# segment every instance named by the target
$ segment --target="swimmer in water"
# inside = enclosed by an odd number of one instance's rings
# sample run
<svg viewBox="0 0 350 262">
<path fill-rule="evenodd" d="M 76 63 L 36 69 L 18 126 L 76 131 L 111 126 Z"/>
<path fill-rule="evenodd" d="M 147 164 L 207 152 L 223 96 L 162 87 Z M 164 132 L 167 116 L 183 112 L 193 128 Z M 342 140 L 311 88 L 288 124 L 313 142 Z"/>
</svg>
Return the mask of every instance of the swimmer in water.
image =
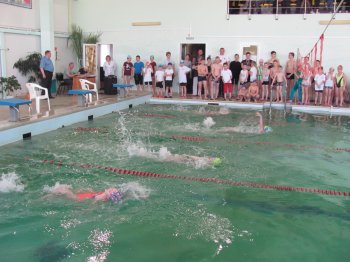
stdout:
<svg viewBox="0 0 350 262">
<path fill-rule="evenodd" d="M 173 155 L 169 155 L 164 159 L 163 160 L 179 163 L 183 163 L 198 162 L 203 161 L 213 166 L 219 166 L 222 162 L 223 161 L 219 158 L 209 157 L 204 157 L 194 156 L 185 154 L 179 155 L 180 154 L 175 154 Z"/>
<path fill-rule="evenodd" d="M 106 189 L 102 192 L 86 192 L 74 193 L 69 185 L 56 185 L 50 192 L 51 195 L 60 196 L 64 196 L 70 199 L 78 201 L 83 201 L 88 199 L 92 199 L 94 204 L 98 201 L 106 201 L 108 200 L 116 204 L 120 202 L 123 198 L 123 194 L 116 188 L 108 188 Z"/>
<path fill-rule="evenodd" d="M 130 156 L 137 156 L 152 159 L 157 161 L 170 162 L 193 165 L 197 166 L 198 164 L 203 167 L 213 166 L 216 167 L 220 165 L 223 161 L 218 157 L 205 157 L 183 154 L 173 154 L 165 147 L 160 148 L 159 152 L 150 151 L 143 147 L 136 145 L 130 145 L 128 148 L 128 152 Z"/>
<path fill-rule="evenodd" d="M 235 127 L 226 127 L 221 129 L 221 131 L 230 131 L 242 133 L 259 134 L 268 133 L 273 131 L 271 127 L 269 126 L 264 126 L 264 123 L 262 114 L 260 112 L 256 112 L 256 116 L 260 117 L 259 118 L 259 123 L 258 127 L 241 126 Z"/>
</svg>

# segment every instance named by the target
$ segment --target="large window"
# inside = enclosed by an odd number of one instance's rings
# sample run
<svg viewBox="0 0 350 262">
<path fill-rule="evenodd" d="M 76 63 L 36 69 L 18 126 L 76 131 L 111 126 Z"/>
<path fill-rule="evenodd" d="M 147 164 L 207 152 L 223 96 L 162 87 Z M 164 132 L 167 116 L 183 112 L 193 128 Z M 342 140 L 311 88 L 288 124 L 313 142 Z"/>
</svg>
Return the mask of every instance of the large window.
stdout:
<svg viewBox="0 0 350 262">
<path fill-rule="evenodd" d="M 312 13 L 332 13 L 336 8 L 340 2 L 340 0 L 246 0 L 228 0 L 228 14 L 289 14 Z M 339 10 L 339 12 L 344 13 L 350 13 L 350 0 L 345 0 Z"/>
</svg>

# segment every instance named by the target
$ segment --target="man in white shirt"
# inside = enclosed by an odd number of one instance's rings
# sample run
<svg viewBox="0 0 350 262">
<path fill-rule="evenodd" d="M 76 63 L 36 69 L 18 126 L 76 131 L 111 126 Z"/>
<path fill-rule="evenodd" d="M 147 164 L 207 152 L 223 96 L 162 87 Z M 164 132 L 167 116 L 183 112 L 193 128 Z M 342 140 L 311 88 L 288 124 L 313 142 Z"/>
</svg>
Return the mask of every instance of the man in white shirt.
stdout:
<svg viewBox="0 0 350 262">
<path fill-rule="evenodd" d="M 230 64 L 230 60 L 228 56 L 226 55 L 225 54 L 225 48 L 221 47 L 219 52 L 220 52 L 219 56 L 221 65 L 223 65 L 225 63 Z M 220 82 L 219 91 L 219 95 L 222 96 L 224 94 L 223 89 L 223 85 L 224 87 L 222 80 Z"/>
<path fill-rule="evenodd" d="M 230 64 L 230 60 L 228 56 L 226 55 L 225 54 L 225 50 L 222 46 L 220 49 L 219 59 L 220 57 L 221 62 L 220 62 L 222 66 L 224 63 Z"/>
</svg>

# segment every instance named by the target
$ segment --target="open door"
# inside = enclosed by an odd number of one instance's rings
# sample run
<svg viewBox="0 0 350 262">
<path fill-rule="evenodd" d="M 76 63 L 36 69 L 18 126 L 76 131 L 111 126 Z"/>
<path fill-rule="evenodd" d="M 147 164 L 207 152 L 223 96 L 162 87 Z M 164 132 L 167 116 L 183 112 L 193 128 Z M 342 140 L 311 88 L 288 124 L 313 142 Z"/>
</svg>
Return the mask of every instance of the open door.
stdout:
<svg viewBox="0 0 350 262">
<path fill-rule="evenodd" d="M 201 49 L 203 52 L 203 57 L 206 58 L 205 53 L 206 55 L 206 44 L 204 43 L 185 43 L 181 44 L 181 59 L 184 60 L 186 55 L 186 54 L 190 54 L 191 57 L 193 57 L 197 58 L 197 54 L 199 49 Z"/>
<path fill-rule="evenodd" d="M 113 55 L 113 44 L 98 44 L 98 66 L 97 64 L 98 69 L 98 73 L 99 77 L 98 76 L 99 81 L 98 81 L 100 85 L 100 89 L 104 89 L 104 79 L 105 81 L 104 74 L 103 65 L 106 60 L 106 56 L 108 55 L 112 57 L 112 60 L 114 60 Z"/>
</svg>

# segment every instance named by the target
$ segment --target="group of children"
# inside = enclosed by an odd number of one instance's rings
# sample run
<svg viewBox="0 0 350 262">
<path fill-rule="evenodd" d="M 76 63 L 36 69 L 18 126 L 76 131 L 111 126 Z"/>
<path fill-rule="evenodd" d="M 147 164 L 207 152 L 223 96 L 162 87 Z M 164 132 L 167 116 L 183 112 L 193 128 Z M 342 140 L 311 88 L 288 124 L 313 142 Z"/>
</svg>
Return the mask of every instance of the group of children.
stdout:
<svg viewBox="0 0 350 262">
<path fill-rule="evenodd" d="M 333 92 L 335 94 L 335 106 L 342 106 L 344 102 L 344 95 L 346 84 L 346 77 L 342 70 L 342 65 L 338 66 L 338 71 L 336 75 L 332 67 L 327 74 L 324 74 L 320 61 L 316 61 L 313 67 L 309 64 L 309 58 L 305 57 L 303 61 L 295 61 L 293 52 L 289 53 L 288 60 L 284 70 L 276 57 L 276 53 L 273 50 L 271 59 L 266 62 L 260 59 L 258 65 L 254 61 L 250 59 L 250 53 L 246 52 L 246 59 L 241 62 L 241 69 L 237 78 L 230 69 L 230 64 L 226 62 L 223 63 L 218 55 L 212 63 L 206 63 L 205 59 L 200 57 L 198 63 L 195 68 L 198 74 L 198 95 L 199 99 L 218 99 L 220 88 L 223 92 L 223 96 L 225 100 L 231 100 L 235 98 L 238 100 L 252 102 L 265 101 L 284 102 L 288 100 L 292 102 L 295 92 L 298 92 L 300 104 L 309 104 L 311 88 L 312 86 L 315 92 L 315 105 L 319 104 L 332 105 Z M 159 97 L 172 98 L 173 94 L 173 80 L 175 76 L 175 67 L 173 63 L 169 61 L 164 64 L 156 66 L 153 55 L 145 66 L 138 55 L 136 58 L 136 62 L 132 65 L 130 55 L 123 66 L 123 77 L 125 85 L 130 83 L 132 73 L 134 74 L 135 82 L 137 89 L 137 93 L 147 87 L 149 92 L 151 89 L 153 97 Z M 179 91 L 180 97 L 187 97 L 187 84 L 190 72 L 193 68 L 187 67 L 182 59 L 178 67 Z M 284 97 L 284 86 L 286 96 Z"/>
</svg>

